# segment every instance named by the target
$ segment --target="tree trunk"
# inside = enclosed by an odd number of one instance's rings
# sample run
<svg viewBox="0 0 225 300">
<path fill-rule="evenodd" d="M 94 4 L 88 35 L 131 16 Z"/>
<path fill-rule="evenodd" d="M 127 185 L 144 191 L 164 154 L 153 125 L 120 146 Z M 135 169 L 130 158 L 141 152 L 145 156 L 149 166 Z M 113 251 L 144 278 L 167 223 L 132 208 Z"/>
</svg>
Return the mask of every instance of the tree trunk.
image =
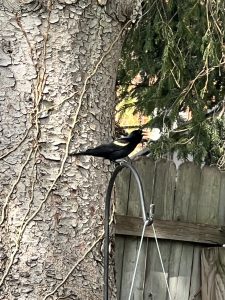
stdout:
<svg viewBox="0 0 225 300">
<path fill-rule="evenodd" d="M 37 299 L 102 299 L 103 280 L 102 251 L 103 217 L 105 192 L 110 174 L 110 164 L 101 158 L 81 157 L 77 158 L 67 156 L 73 150 L 82 150 L 108 140 L 113 130 L 114 90 L 117 68 L 123 37 L 123 32 L 131 23 L 130 18 L 135 17 L 140 6 L 140 1 L 123 0 L 99 1 L 83 0 L 33 1 L 6 0 L 0 2 L 1 15 L 0 74 L 1 87 L 0 98 L 0 182 L 1 204 L 0 269 L 0 299 L 8 300 Z M 112 292 L 111 299 L 115 299 L 115 289 L 112 277 L 111 288 Z"/>
</svg>

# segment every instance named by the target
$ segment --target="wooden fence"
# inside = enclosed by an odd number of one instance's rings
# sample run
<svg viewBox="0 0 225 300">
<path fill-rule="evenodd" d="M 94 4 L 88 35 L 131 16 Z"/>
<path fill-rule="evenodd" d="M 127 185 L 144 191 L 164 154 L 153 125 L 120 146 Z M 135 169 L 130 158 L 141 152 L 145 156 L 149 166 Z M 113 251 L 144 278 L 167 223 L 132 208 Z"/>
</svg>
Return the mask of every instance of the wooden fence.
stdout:
<svg viewBox="0 0 225 300">
<path fill-rule="evenodd" d="M 142 179 L 145 195 L 146 206 L 148 209 L 151 202 L 155 204 L 154 224 L 159 240 L 159 244 L 171 294 L 173 300 L 225 300 L 225 248 L 221 247 L 225 242 L 225 174 L 214 167 L 207 167 L 201 168 L 190 162 L 182 164 L 177 171 L 173 162 L 164 160 L 154 162 L 149 159 L 145 158 L 134 163 Z M 143 225 L 138 192 L 136 183 L 128 170 L 123 170 L 116 181 L 116 216 L 115 220 L 116 244 L 116 274 L 118 299 L 127 300 L 129 293 L 139 243 Z M 136 275 L 132 300 L 165 300 L 169 299 L 161 266 L 151 226 L 146 231 Z"/>
</svg>

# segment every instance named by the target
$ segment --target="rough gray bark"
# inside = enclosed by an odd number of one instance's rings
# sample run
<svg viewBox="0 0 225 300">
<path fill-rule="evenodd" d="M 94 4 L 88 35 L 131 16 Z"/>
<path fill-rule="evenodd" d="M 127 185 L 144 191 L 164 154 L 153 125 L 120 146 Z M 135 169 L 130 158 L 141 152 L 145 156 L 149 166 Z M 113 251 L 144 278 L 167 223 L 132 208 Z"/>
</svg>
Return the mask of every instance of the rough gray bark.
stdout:
<svg viewBox="0 0 225 300">
<path fill-rule="evenodd" d="M 103 275 L 101 247 L 103 227 L 104 195 L 111 168 L 107 162 L 97 158 L 83 157 L 75 158 L 68 157 L 68 152 L 77 149 L 81 150 L 109 139 L 113 132 L 114 88 L 117 68 L 123 38 L 121 30 L 129 19 L 136 16 L 140 5 L 140 1 L 122 0 L 113 1 L 75 0 L 41 1 L 23 0 L 0 0 L 0 23 L 1 27 L 0 48 L 0 171 L 1 214 L 0 241 L 0 299 L 8 300 L 15 299 L 61 299 L 102 299 L 102 285 Z"/>
</svg>

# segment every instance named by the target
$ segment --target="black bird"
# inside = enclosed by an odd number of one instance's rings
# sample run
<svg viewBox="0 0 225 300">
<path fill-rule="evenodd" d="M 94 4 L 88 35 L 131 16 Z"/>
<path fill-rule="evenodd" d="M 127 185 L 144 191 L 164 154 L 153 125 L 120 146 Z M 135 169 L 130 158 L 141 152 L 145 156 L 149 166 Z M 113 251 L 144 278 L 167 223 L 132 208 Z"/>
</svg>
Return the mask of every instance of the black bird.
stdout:
<svg viewBox="0 0 225 300">
<path fill-rule="evenodd" d="M 142 135 L 142 130 L 136 130 L 132 132 L 131 133 L 131 134 L 126 137 L 121 138 L 113 142 L 107 144 L 103 144 L 98 146 L 94 148 L 87 149 L 86 151 L 78 152 L 73 152 L 69 154 L 73 156 L 86 155 L 101 157 L 114 161 L 125 157 L 129 155 L 136 147 L 142 140 L 143 134 Z"/>
</svg>

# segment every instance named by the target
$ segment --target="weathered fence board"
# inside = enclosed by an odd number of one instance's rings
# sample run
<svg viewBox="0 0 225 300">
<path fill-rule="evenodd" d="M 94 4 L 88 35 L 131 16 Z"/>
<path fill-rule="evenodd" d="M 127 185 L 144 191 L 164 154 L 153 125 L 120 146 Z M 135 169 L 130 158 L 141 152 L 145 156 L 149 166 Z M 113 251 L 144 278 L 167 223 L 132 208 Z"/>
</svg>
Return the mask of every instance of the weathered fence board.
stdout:
<svg viewBox="0 0 225 300">
<path fill-rule="evenodd" d="M 181 165 L 178 171 L 178 176 L 176 188 L 176 195 L 174 205 L 174 220 L 183 221 L 194 222 L 196 221 L 197 213 L 196 207 L 198 202 L 199 194 L 199 188 L 201 177 L 201 171 L 199 167 L 189 162 Z"/>
<path fill-rule="evenodd" d="M 155 162 L 145 158 L 135 163 L 143 183 L 147 209 L 151 202 L 155 204 L 155 217 L 154 225 L 158 236 L 161 253 L 171 293 L 173 300 L 212 300 L 213 298 L 203 298 L 201 291 L 201 265 L 200 260 L 201 252 L 204 246 L 202 243 L 209 243 L 220 244 L 225 242 L 225 232 L 220 230 L 225 224 L 225 175 L 213 167 L 206 167 L 202 169 L 192 163 L 183 163 L 177 171 L 173 162 L 164 160 Z M 126 169 L 121 174 L 117 181 L 117 202 L 115 230 L 116 234 L 116 266 L 118 299 L 123 300 L 128 299 L 133 272 L 143 224 L 141 217 L 141 208 L 136 184 Z M 146 238 L 144 241 L 135 281 L 132 300 L 169 300 L 160 262 L 155 242 L 152 238 Z M 144 236 L 153 237 L 152 228 L 148 227 Z"/>
<path fill-rule="evenodd" d="M 201 174 L 200 191 L 200 192 L 197 210 L 197 221 L 202 223 L 211 224 L 218 224 L 219 220 L 218 212 L 220 197 L 220 186 L 221 174 L 217 168 L 213 167 L 206 167 L 203 167 Z"/>
<path fill-rule="evenodd" d="M 191 222 L 196 220 L 196 204 L 198 197 L 198 187 L 200 180 L 200 170 L 196 166 L 192 166 L 189 162 L 180 166 L 178 173 L 173 211 L 173 220 Z M 174 300 L 187 299 L 189 298 L 189 288 L 191 283 L 191 279 L 193 260 L 193 256 L 194 248 L 192 244 L 186 244 L 184 247 L 184 244 L 180 242 L 172 242 L 170 253 L 170 262 L 171 260 L 169 275 L 169 285 L 171 292 L 171 294 Z"/>
<path fill-rule="evenodd" d="M 225 300 L 225 248 L 205 248 L 202 252 L 202 299 L 207 300 Z"/>
<path fill-rule="evenodd" d="M 156 204 L 155 209 L 155 218 L 168 219 L 172 218 L 173 214 L 174 191 L 176 176 L 176 171 L 175 166 L 171 161 L 161 160 L 156 163 L 154 184 L 154 188 L 152 196 L 152 202 Z M 148 245 L 147 256 L 147 260 L 145 278 L 145 285 L 144 298 L 140 299 L 151 299 L 149 295 L 154 299 L 158 297 L 159 293 L 162 300 L 166 299 L 166 293 L 165 284 L 161 270 L 161 266 L 155 242 L 156 241 L 150 240 Z M 170 247 L 170 242 L 161 241 L 161 251 L 166 273 L 168 270 L 169 261 L 168 252 L 168 247 Z M 148 196 L 146 193 L 146 199 Z M 155 272 L 151 271 L 155 270 Z"/>
<path fill-rule="evenodd" d="M 201 296 L 201 290 L 200 265 L 200 259 L 202 248 L 201 246 L 197 246 L 195 245 L 193 253 L 193 257 L 192 270 L 190 286 L 189 291 L 189 300 L 203 300 Z"/>
<path fill-rule="evenodd" d="M 131 172 L 126 169 L 122 169 L 120 176 L 118 181 L 117 179 L 116 185 L 117 195 L 121 195 L 117 197 L 116 206 L 116 211 L 121 214 L 126 215 L 127 213 L 127 208 L 129 196 L 130 184 Z M 116 279 L 117 293 L 120 298 L 120 292 L 122 283 L 123 265 L 124 249 L 125 241 L 125 237 L 121 237 L 117 236 L 116 239 L 115 254 L 116 260 L 115 258 Z"/>
<path fill-rule="evenodd" d="M 147 258 L 147 262 L 145 276 L 145 285 L 144 294 L 143 298 L 139 299 L 157 299 L 159 295 L 162 300 L 166 299 L 166 294 L 167 294 L 165 286 L 164 277 L 162 271 L 161 273 L 161 268 L 160 263 L 158 257 L 158 253 L 155 245 L 153 241 L 149 241 L 148 247 Z M 162 258 L 166 272 L 167 274 L 169 262 L 169 258 L 167 254 L 169 249 L 168 250 L 169 245 L 164 241 L 160 244 L 161 254 L 162 252 Z"/>
<path fill-rule="evenodd" d="M 221 226 L 184 222 L 178 221 L 160 220 L 154 219 L 154 224 L 157 229 L 157 234 L 159 239 L 167 239 L 169 235 L 171 240 L 199 243 L 210 245 L 221 245 L 225 244 L 225 228 L 221 228 Z M 119 235 L 140 236 L 142 232 L 143 222 L 142 218 L 115 214 L 115 233 Z M 153 238 L 154 236 L 153 231 L 151 226 L 146 228 L 144 236 Z"/>
<path fill-rule="evenodd" d="M 116 239 L 116 256 L 123 248 L 122 259 L 122 263 L 120 263 L 119 271 L 120 275 L 118 275 L 117 280 L 121 284 L 117 283 L 118 293 L 121 299 L 127 299 L 129 295 L 129 291 L 131 283 L 132 277 L 132 273 L 133 272 L 129 271 L 134 269 L 137 253 L 139 242 L 139 238 L 126 239 L 126 243 L 124 245 L 124 239 Z M 136 183 L 133 177 L 130 178 L 130 172 L 125 173 L 125 177 L 130 179 L 129 183 L 125 188 L 129 196 L 128 199 L 126 196 L 124 203 L 122 204 L 122 208 L 118 207 L 118 211 L 125 210 L 128 215 L 141 216 L 141 208 L 140 204 L 138 191 Z M 144 258 L 140 260 L 137 271 L 134 290 L 135 295 L 135 299 L 140 299 L 144 287 L 140 288 L 143 283 L 143 269 L 145 268 L 145 256 L 146 240 L 141 250 L 141 258 Z M 154 163 L 149 160 L 141 160 L 136 166 L 137 169 L 141 178 L 145 178 L 147 176 L 152 173 L 152 179 L 153 181 L 154 167 Z M 148 181 L 143 180 L 143 186 L 144 190 L 151 194 L 152 192 L 153 184 L 148 177 Z M 146 208 L 149 207 L 150 199 L 146 201 Z M 121 187 L 120 183 L 117 184 Z"/>
<path fill-rule="evenodd" d="M 224 224 L 225 216 L 224 201 L 225 203 L 225 172 L 221 173 L 220 190 L 220 199 L 218 209 L 218 214 L 219 224 Z"/>
</svg>

